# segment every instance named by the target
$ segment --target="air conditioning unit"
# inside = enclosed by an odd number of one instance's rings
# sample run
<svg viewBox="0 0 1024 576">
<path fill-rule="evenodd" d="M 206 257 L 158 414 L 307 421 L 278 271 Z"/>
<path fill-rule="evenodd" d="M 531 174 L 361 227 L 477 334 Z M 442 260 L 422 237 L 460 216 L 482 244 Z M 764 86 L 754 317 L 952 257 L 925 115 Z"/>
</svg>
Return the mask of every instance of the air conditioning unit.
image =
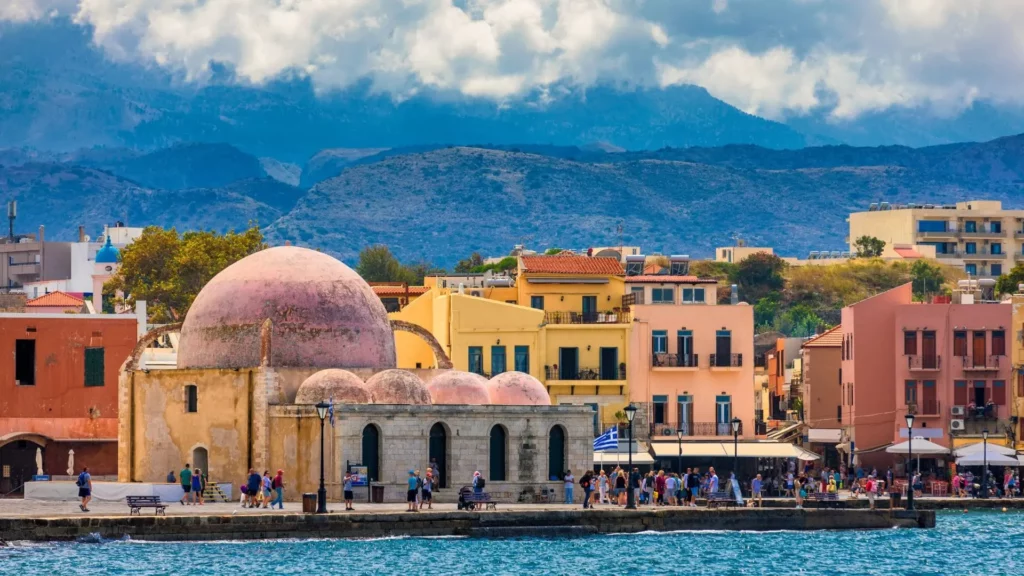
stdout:
<svg viewBox="0 0 1024 576">
<path fill-rule="evenodd" d="M 664 428 L 662 432 L 662 435 L 667 436 L 671 436 L 675 435 L 676 431 L 674 429 L 670 428 Z"/>
<path fill-rule="evenodd" d="M 965 414 L 965 406 L 951 406 L 951 415 L 956 416 L 963 417 Z"/>
<path fill-rule="evenodd" d="M 471 293 L 472 296 L 476 297 L 480 297 L 482 296 L 482 292 L 478 290 L 472 290 Z"/>
<path fill-rule="evenodd" d="M 950 431 L 961 431 L 965 430 L 965 423 L 963 419 L 952 419 L 950 422 Z"/>
</svg>

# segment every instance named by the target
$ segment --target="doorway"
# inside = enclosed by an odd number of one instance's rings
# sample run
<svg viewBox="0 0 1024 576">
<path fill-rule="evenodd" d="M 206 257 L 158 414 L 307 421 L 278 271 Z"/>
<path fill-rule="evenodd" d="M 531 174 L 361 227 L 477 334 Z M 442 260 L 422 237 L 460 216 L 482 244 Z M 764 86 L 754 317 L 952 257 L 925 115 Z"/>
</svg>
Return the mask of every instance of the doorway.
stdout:
<svg viewBox="0 0 1024 576">
<path fill-rule="evenodd" d="M 436 423 L 430 428 L 429 441 L 429 462 L 436 462 L 440 475 L 438 482 L 440 488 L 448 488 L 447 469 L 447 432 L 445 426 L 440 423 Z"/>
<path fill-rule="evenodd" d="M 380 481 L 380 434 L 379 430 L 374 424 L 369 424 L 363 428 L 362 437 L 362 463 L 367 469 L 368 480 L 373 481 Z"/>
<path fill-rule="evenodd" d="M 972 353 L 973 357 L 973 366 L 985 366 L 986 360 L 986 334 L 982 331 L 977 331 L 973 333 Z"/>
<path fill-rule="evenodd" d="M 37 449 L 41 449 L 41 445 L 25 440 L 15 440 L 0 448 L 0 493 L 21 492 L 25 482 L 30 481 L 37 471 L 35 459 Z"/>
<path fill-rule="evenodd" d="M 582 296 L 582 314 L 585 322 L 595 322 L 597 319 L 597 300 L 596 296 Z"/>
<path fill-rule="evenodd" d="M 600 350 L 600 359 L 599 372 L 600 380 L 618 380 L 620 375 L 619 372 L 618 349 L 614 347 L 602 347 Z"/>
<path fill-rule="evenodd" d="M 192 457 L 192 465 L 193 469 L 199 469 L 207 478 L 211 477 L 208 462 L 208 452 L 206 448 L 198 447 L 193 450 Z"/>
<path fill-rule="evenodd" d="M 559 380 L 577 380 L 579 373 L 579 348 L 559 348 Z"/>
<path fill-rule="evenodd" d="M 554 481 L 562 480 L 565 473 L 565 431 L 561 426 L 557 425 L 551 429 L 549 436 L 549 478 Z"/>
</svg>

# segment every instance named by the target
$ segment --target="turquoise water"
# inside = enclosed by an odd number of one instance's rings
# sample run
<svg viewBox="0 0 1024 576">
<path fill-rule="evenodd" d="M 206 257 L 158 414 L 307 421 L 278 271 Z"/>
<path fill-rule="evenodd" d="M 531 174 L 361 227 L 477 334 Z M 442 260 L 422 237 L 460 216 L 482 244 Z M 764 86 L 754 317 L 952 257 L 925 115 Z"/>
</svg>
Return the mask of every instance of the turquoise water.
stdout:
<svg viewBox="0 0 1024 576">
<path fill-rule="evenodd" d="M 1024 513 L 986 513 L 942 513 L 934 530 L 894 530 L 830 532 L 689 532 L 591 536 L 575 538 L 468 539 L 454 538 L 403 538 L 364 540 L 311 540 L 240 542 L 152 543 L 132 541 L 93 543 L 27 544 L 0 549 L 0 574 L 195 574 L 204 576 L 273 574 L 396 574 L 444 576 L 456 574 L 531 576 L 553 574 L 579 575 L 634 574 L 772 574 L 781 576 L 795 573 L 833 576 L 838 574 L 995 575 L 1024 573 Z"/>
</svg>

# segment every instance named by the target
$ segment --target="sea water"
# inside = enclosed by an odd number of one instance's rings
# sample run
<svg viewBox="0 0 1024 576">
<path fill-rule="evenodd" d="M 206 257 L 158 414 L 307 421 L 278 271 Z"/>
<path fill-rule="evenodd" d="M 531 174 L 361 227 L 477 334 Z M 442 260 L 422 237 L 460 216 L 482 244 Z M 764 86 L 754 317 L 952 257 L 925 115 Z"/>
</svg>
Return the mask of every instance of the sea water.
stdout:
<svg viewBox="0 0 1024 576">
<path fill-rule="evenodd" d="M 685 532 L 602 535 L 568 538 L 475 539 L 465 538 L 393 538 L 354 540 L 288 540 L 185 542 L 104 541 L 93 539 L 72 543 L 18 543 L 0 550 L 0 574 L 24 575 L 111 574 L 163 574 L 211 576 L 280 574 L 413 575 L 568 575 L 751 574 L 835 576 L 839 574 L 996 575 L 1024 573 L 1024 513 L 978 512 L 940 512 L 935 529 L 894 529 L 869 531 Z"/>
</svg>

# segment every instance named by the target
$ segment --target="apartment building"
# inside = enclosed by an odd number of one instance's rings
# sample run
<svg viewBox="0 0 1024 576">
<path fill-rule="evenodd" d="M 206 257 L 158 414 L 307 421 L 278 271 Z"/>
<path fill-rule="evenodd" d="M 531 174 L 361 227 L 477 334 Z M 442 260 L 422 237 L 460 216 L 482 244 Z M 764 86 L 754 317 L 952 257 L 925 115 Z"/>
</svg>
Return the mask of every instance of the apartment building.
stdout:
<svg viewBox="0 0 1024 576">
<path fill-rule="evenodd" d="M 842 333 L 841 326 L 837 326 L 823 333 L 803 342 L 801 348 L 802 367 L 801 394 L 803 401 L 803 420 L 807 427 L 807 442 L 813 451 L 823 456 L 823 464 L 827 466 L 836 466 L 840 463 L 835 448 L 841 439 L 842 407 L 841 403 L 842 375 Z"/>
<path fill-rule="evenodd" d="M 970 276 L 985 277 L 997 277 L 1009 271 L 1015 263 L 1024 259 L 1024 210 L 1003 210 L 1001 201 L 975 200 L 946 205 L 918 204 L 892 204 L 885 202 L 870 205 L 867 211 L 853 213 L 848 217 L 850 250 L 855 251 L 854 241 L 863 236 L 872 236 L 885 241 L 888 249 L 895 245 L 920 246 L 929 254 L 933 248 L 936 258 L 946 264 L 962 267 Z"/>
<path fill-rule="evenodd" d="M 731 423 L 734 418 L 740 419 L 739 435 L 744 438 L 753 438 L 756 434 L 754 413 L 753 308 L 732 298 L 733 304 L 718 304 L 716 280 L 696 277 L 688 274 L 688 258 L 672 256 L 670 268 L 662 274 L 643 274 L 642 260 L 627 259 L 626 284 L 633 318 L 628 375 L 631 401 L 640 408 L 634 427 L 640 435 L 647 434 L 653 439 L 675 440 L 680 430 L 686 439 L 709 439 L 734 436 Z"/>
</svg>

